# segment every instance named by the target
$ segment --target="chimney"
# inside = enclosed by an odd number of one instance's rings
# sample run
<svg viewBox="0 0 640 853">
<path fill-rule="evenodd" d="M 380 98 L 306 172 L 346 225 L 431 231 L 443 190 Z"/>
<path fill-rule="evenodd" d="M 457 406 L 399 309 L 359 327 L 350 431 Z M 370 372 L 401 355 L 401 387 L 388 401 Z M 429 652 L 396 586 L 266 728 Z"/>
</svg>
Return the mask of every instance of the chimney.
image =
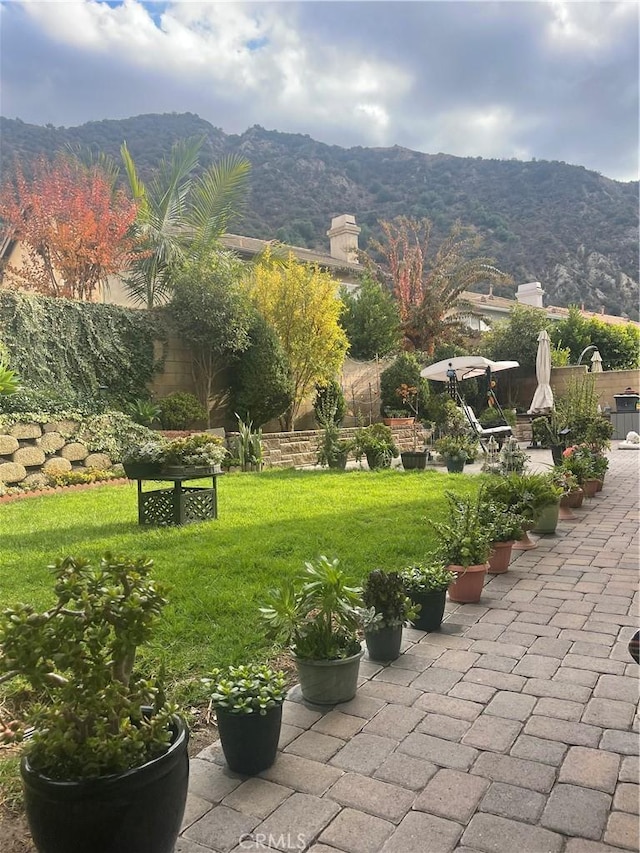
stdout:
<svg viewBox="0 0 640 853">
<path fill-rule="evenodd" d="M 330 254 L 332 258 L 353 263 L 358 263 L 358 236 L 362 230 L 356 224 L 354 215 L 346 214 L 331 218 L 331 229 L 326 232 L 330 240 Z"/>
<path fill-rule="evenodd" d="M 606 307 L 602 306 L 600 308 L 600 314 L 603 315 L 605 314 L 605 308 Z"/>
<path fill-rule="evenodd" d="M 519 303 L 528 305 L 539 308 L 543 308 L 543 298 L 544 292 L 540 282 L 530 282 L 518 286 L 516 295 L 516 299 Z"/>
</svg>

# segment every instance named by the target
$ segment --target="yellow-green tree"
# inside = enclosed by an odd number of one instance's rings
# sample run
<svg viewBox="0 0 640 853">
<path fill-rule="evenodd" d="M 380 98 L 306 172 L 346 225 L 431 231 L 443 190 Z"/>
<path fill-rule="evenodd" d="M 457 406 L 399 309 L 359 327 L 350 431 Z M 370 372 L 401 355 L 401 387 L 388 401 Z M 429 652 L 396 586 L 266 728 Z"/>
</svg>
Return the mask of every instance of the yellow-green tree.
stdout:
<svg viewBox="0 0 640 853">
<path fill-rule="evenodd" d="M 339 324 L 342 303 L 339 297 L 339 282 L 316 266 L 299 263 L 291 252 L 285 260 L 275 260 L 268 249 L 251 272 L 248 281 L 249 292 L 254 305 L 274 329 L 288 361 L 293 385 L 293 396 L 291 405 L 280 421 L 284 429 L 291 431 L 303 400 L 313 391 L 316 383 L 326 381 L 334 377 L 340 369 L 348 348 L 348 343 L 345 333 Z"/>
</svg>

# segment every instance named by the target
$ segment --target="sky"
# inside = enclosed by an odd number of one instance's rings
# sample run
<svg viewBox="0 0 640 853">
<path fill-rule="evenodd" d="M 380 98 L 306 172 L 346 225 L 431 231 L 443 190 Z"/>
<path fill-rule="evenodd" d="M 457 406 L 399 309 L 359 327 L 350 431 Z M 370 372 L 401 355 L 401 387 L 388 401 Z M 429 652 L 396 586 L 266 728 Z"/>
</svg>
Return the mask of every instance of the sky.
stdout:
<svg viewBox="0 0 640 853">
<path fill-rule="evenodd" d="M 30 123 L 69 127 L 95 120 L 123 118 L 145 113 L 192 112 L 228 133 L 239 133 L 256 124 L 271 130 L 307 134 L 318 141 L 344 147 L 397 145 L 424 152 L 488 158 L 559 160 L 591 169 L 621 181 L 638 179 L 639 4 L 633 0 L 617 2 L 563 2 L 556 0 L 497 2 L 399 2 L 178 2 L 144 3 L 137 0 L 0 0 L 0 114 Z"/>
</svg>

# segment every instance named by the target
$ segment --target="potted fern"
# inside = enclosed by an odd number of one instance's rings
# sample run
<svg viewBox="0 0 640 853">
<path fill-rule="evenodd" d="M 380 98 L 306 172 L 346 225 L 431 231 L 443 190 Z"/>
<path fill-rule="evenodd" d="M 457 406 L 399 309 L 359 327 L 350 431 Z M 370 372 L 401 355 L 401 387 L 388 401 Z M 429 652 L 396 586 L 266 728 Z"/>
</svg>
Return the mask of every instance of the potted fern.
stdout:
<svg viewBox="0 0 640 853">
<path fill-rule="evenodd" d="M 21 767 L 27 817 L 36 848 L 42 853 L 172 853 L 184 811 L 188 781 L 188 730 L 164 695 L 162 684 L 134 668 L 137 648 L 149 639 L 166 600 L 162 586 L 151 579 L 152 561 L 142 557 L 134 559 L 106 553 L 97 567 L 83 558 L 65 557 L 49 567 L 54 574 L 56 602 L 42 613 L 25 604 L 6 610 L 0 619 L 0 682 L 20 676 L 43 701 L 35 706 L 28 722 L 33 726 L 33 736 L 26 741 Z M 0 725 L 0 739 L 6 742 L 20 737 L 20 729 L 11 723 Z"/>
<path fill-rule="evenodd" d="M 254 775 L 268 768 L 275 760 L 282 722 L 282 707 L 286 694 L 286 679 L 284 673 L 263 665 L 250 664 L 214 670 L 209 678 L 203 679 L 204 683 L 212 688 L 211 702 L 216 712 L 216 719 L 222 747 L 228 766 L 232 771 L 246 775 Z"/>
<path fill-rule="evenodd" d="M 357 632 L 361 622 L 360 616 L 362 605 L 361 589 L 352 585 L 336 559 L 330 561 L 326 556 L 321 556 L 314 562 L 306 562 L 303 574 L 294 582 L 286 581 L 281 588 L 270 591 L 267 606 L 259 608 L 271 638 L 285 643 L 292 652 L 298 673 L 302 695 L 307 701 L 319 704 L 335 704 L 347 701 L 355 696 L 360 660 L 363 654 Z"/>
<path fill-rule="evenodd" d="M 390 661 L 399 657 L 402 640 L 403 627 L 406 621 L 414 616 L 415 612 L 411 601 L 407 596 L 402 577 L 396 572 L 385 572 L 381 570 L 373 570 L 368 576 L 363 587 L 363 598 L 364 606 L 362 613 L 365 638 L 369 656 L 373 660 Z"/>
<path fill-rule="evenodd" d="M 448 569 L 456 574 L 456 579 L 449 587 L 449 597 L 452 601 L 462 603 L 474 603 L 479 601 L 488 567 L 488 558 L 491 550 L 488 530 L 482 519 L 480 497 L 460 497 L 448 492 L 448 520 L 444 522 L 430 522 L 440 536 L 439 549 L 440 555 Z"/>
</svg>

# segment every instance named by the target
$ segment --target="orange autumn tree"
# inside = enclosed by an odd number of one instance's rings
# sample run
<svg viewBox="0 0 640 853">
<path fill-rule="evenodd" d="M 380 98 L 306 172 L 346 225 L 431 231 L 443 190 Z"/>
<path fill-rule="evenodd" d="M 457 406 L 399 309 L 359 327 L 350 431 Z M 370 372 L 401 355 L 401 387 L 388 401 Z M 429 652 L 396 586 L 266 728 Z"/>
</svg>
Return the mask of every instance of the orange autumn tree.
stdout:
<svg viewBox="0 0 640 853">
<path fill-rule="evenodd" d="M 431 356 L 437 344 L 453 341 L 464 332 L 465 318 L 470 309 L 464 302 L 461 294 L 480 282 L 509 282 L 509 277 L 494 266 L 490 258 L 472 256 L 479 246 L 479 237 L 465 231 L 458 220 L 434 253 L 431 249 L 432 224 L 429 219 L 414 220 L 400 215 L 391 221 L 379 221 L 384 237 L 379 241 L 372 241 L 372 248 L 382 256 L 384 262 L 377 264 L 369 257 L 368 262 L 389 284 L 398 304 L 406 348 L 418 350 Z"/>
<path fill-rule="evenodd" d="M 137 206 L 120 190 L 114 188 L 112 179 L 99 164 L 85 165 L 73 156 L 60 154 L 51 162 L 42 157 L 34 163 L 31 177 L 26 177 L 21 166 L 17 165 L 13 179 L 6 181 L 0 192 L 0 217 L 10 239 L 21 242 L 22 262 L 18 265 L 8 265 L 5 270 L 18 287 L 51 296 L 87 300 L 93 299 L 99 285 L 105 285 L 108 276 L 124 269 L 131 260 L 135 242 L 131 229 L 136 217 Z"/>
</svg>

